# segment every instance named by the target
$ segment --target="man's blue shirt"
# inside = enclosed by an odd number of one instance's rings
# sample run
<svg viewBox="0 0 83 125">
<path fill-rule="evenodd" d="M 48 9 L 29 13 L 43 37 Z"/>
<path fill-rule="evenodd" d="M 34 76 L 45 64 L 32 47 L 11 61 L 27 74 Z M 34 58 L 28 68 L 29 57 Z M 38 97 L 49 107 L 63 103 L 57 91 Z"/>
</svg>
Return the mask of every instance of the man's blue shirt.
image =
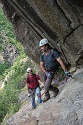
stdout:
<svg viewBox="0 0 83 125">
<path fill-rule="evenodd" d="M 57 60 L 56 59 L 60 57 L 58 53 L 59 52 L 53 51 L 53 57 L 52 54 L 51 49 L 49 53 L 49 54 L 46 55 L 45 53 L 40 56 L 40 62 L 44 62 L 44 66 L 46 70 L 55 70 L 57 62 Z"/>
</svg>

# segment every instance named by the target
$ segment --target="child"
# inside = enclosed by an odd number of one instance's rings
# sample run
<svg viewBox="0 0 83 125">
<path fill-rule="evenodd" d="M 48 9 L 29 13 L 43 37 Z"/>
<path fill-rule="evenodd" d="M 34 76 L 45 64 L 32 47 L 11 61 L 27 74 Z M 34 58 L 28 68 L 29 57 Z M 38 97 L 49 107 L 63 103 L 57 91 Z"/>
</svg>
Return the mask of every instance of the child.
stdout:
<svg viewBox="0 0 83 125">
<path fill-rule="evenodd" d="M 41 94 L 39 84 L 42 84 L 44 87 L 44 83 L 42 82 L 41 82 L 40 78 L 37 74 L 33 74 L 32 69 L 31 68 L 27 68 L 27 71 L 28 75 L 26 81 L 26 85 L 28 92 L 28 96 L 31 96 L 32 102 L 32 109 L 36 108 L 35 97 L 35 92 L 37 95 L 38 99 L 38 103 L 42 103 Z"/>
</svg>

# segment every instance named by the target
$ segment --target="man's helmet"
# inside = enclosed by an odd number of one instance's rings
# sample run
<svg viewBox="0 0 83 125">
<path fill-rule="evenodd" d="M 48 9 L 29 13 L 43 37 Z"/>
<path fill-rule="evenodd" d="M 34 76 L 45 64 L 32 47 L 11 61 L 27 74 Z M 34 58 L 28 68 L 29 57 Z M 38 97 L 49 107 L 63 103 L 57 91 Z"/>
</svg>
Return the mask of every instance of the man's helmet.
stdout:
<svg viewBox="0 0 83 125">
<path fill-rule="evenodd" d="M 39 48 L 40 47 L 48 43 L 48 41 L 45 37 L 44 39 L 40 40 L 39 44 Z"/>
<path fill-rule="evenodd" d="M 33 70 L 31 68 L 27 68 L 27 72 L 28 72 Z"/>
</svg>

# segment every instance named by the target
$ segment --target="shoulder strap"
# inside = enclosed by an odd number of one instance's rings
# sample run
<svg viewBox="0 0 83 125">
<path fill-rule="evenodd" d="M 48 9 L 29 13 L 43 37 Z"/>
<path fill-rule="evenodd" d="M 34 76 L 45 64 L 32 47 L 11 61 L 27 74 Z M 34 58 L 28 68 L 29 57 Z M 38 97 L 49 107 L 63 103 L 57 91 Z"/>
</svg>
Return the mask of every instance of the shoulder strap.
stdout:
<svg viewBox="0 0 83 125">
<path fill-rule="evenodd" d="M 54 51 L 56 51 L 61 57 L 61 52 L 59 52 L 56 48 L 52 48 L 54 49 L 51 49 L 52 56 L 54 59 Z"/>
<path fill-rule="evenodd" d="M 44 55 L 46 53 L 44 52 L 41 54 Z"/>
<path fill-rule="evenodd" d="M 35 79 L 38 83 L 39 86 L 38 78 L 37 80 L 36 74 L 33 74 L 33 75 Z"/>
<path fill-rule="evenodd" d="M 36 74 L 34 74 L 33 75 L 36 79 Z"/>
<path fill-rule="evenodd" d="M 52 49 L 51 50 L 52 58 L 56 58 L 54 56 L 54 51 L 59 52 L 56 50 L 56 48 Z M 56 60 L 57 69 L 58 69 L 60 65 L 58 61 Z M 58 54 L 59 54 L 60 53 L 58 53 Z"/>
<path fill-rule="evenodd" d="M 54 49 L 51 49 L 51 54 L 54 59 Z"/>
<path fill-rule="evenodd" d="M 41 56 L 44 62 L 44 56 L 45 52 L 44 51 L 41 55 Z"/>
<path fill-rule="evenodd" d="M 27 78 L 29 83 L 30 83 L 29 75 Z"/>
<path fill-rule="evenodd" d="M 51 54 L 54 59 L 54 51 L 55 50 L 51 49 Z M 44 56 L 45 52 L 44 51 L 41 55 L 41 56 L 44 62 Z"/>
<path fill-rule="evenodd" d="M 37 74 L 33 74 L 34 77 L 37 81 L 36 75 Z M 30 80 L 29 75 L 27 78 L 30 84 Z"/>
<path fill-rule="evenodd" d="M 59 56 L 61 54 L 56 48 L 52 48 L 51 50 L 51 54 L 53 58 L 55 58 L 54 55 L 54 51 L 58 52 Z M 43 60 L 44 60 L 44 56 L 45 52 L 44 51 L 41 55 Z"/>
</svg>

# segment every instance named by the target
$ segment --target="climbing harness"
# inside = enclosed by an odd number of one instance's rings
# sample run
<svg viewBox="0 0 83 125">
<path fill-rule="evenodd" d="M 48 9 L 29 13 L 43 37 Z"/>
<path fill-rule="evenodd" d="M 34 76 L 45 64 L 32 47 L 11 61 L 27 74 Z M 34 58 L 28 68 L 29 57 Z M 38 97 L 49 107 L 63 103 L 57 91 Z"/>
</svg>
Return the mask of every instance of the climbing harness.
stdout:
<svg viewBox="0 0 83 125">
<path fill-rule="evenodd" d="M 45 92 L 45 91 L 39 96 L 38 97 L 38 98 L 43 96 Z M 32 92 L 30 92 L 30 96 L 32 93 L 33 92 L 35 95 L 35 91 L 33 89 Z"/>
</svg>

